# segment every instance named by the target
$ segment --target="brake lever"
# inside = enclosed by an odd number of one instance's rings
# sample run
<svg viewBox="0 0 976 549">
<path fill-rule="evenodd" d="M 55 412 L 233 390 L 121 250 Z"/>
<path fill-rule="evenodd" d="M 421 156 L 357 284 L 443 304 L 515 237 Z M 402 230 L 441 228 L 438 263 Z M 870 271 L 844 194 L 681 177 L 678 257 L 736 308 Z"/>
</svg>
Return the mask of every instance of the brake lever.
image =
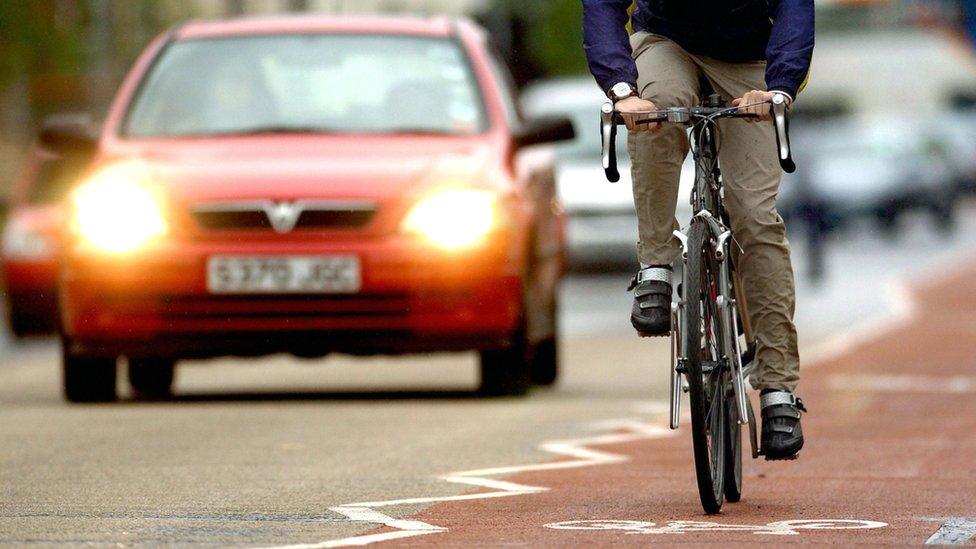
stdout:
<svg viewBox="0 0 976 549">
<path fill-rule="evenodd" d="M 604 103 L 601 109 L 602 162 L 606 177 L 609 181 L 615 183 L 620 180 L 620 176 L 617 165 L 616 150 L 616 137 L 617 131 L 616 116 L 613 103 L 608 101 Z"/>
<path fill-rule="evenodd" d="M 796 166 L 792 156 L 789 135 L 789 120 L 787 114 L 787 105 L 785 96 L 779 93 L 773 94 L 771 109 L 777 143 L 777 151 L 780 164 L 785 173 L 794 173 L 796 170 Z"/>
</svg>

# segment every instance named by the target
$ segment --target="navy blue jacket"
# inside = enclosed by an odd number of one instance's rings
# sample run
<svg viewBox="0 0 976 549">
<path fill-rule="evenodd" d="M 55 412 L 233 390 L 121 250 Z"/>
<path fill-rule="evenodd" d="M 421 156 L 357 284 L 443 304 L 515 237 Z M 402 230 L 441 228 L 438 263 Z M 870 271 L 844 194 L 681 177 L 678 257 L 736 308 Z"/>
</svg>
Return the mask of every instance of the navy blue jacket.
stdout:
<svg viewBox="0 0 976 549">
<path fill-rule="evenodd" d="M 690 52 L 729 62 L 767 61 L 766 78 L 767 89 L 784 91 L 795 98 L 807 78 L 814 46 L 814 0 L 637 0 L 632 20 L 634 30 L 663 35 Z M 637 68 L 633 59 L 627 31 L 628 9 L 635 0 L 583 0 L 584 45 L 590 69 L 600 86 L 605 92 L 618 82 L 637 83 Z"/>
</svg>

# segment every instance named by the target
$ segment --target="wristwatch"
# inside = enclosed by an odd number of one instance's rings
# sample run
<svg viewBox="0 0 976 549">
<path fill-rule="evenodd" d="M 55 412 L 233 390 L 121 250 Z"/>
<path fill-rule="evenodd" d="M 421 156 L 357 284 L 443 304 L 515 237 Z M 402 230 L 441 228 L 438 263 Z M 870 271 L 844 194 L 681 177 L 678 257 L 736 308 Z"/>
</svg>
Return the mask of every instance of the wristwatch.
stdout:
<svg viewBox="0 0 976 549">
<path fill-rule="evenodd" d="M 620 82 L 613 86 L 608 93 L 609 98 L 615 103 L 632 96 L 638 96 L 638 91 L 634 85 L 626 82 Z"/>
</svg>

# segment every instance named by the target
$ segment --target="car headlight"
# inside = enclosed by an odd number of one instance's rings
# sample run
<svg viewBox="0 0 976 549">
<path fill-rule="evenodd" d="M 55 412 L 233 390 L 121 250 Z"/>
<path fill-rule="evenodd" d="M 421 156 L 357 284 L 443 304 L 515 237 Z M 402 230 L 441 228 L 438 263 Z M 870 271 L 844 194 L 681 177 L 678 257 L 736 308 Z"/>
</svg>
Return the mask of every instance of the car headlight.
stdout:
<svg viewBox="0 0 976 549">
<path fill-rule="evenodd" d="M 485 240 L 491 232 L 500 226 L 502 215 L 498 195 L 492 192 L 483 190 L 447 190 L 428 196 L 417 203 L 406 216 L 403 226 L 405 230 L 417 234 L 434 245 L 447 250 L 458 250 L 474 246 Z"/>
<path fill-rule="evenodd" d="M 99 251 L 118 254 L 136 251 L 166 234 L 168 229 L 161 198 L 157 189 L 149 185 L 145 170 L 136 165 L 120 164 L 105 168 L 80 185 L 72 195 L 73 228 L 84 243 Z"/>
</svg>

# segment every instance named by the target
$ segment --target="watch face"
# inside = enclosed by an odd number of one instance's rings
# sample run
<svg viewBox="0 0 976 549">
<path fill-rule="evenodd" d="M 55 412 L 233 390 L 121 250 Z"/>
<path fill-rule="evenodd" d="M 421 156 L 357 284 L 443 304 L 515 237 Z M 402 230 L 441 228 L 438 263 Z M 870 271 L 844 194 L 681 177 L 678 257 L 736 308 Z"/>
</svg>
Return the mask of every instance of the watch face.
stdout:
<svg viewBox="0 0 976 549">
<path fill-rule="evenodd" d="M 615 97 L 620 98 L 625 97 L 631 95 L 632 91 L 631 87 L 625 83 L 619 83 L 612 88 L 612 92 Z"/>
</svg>

